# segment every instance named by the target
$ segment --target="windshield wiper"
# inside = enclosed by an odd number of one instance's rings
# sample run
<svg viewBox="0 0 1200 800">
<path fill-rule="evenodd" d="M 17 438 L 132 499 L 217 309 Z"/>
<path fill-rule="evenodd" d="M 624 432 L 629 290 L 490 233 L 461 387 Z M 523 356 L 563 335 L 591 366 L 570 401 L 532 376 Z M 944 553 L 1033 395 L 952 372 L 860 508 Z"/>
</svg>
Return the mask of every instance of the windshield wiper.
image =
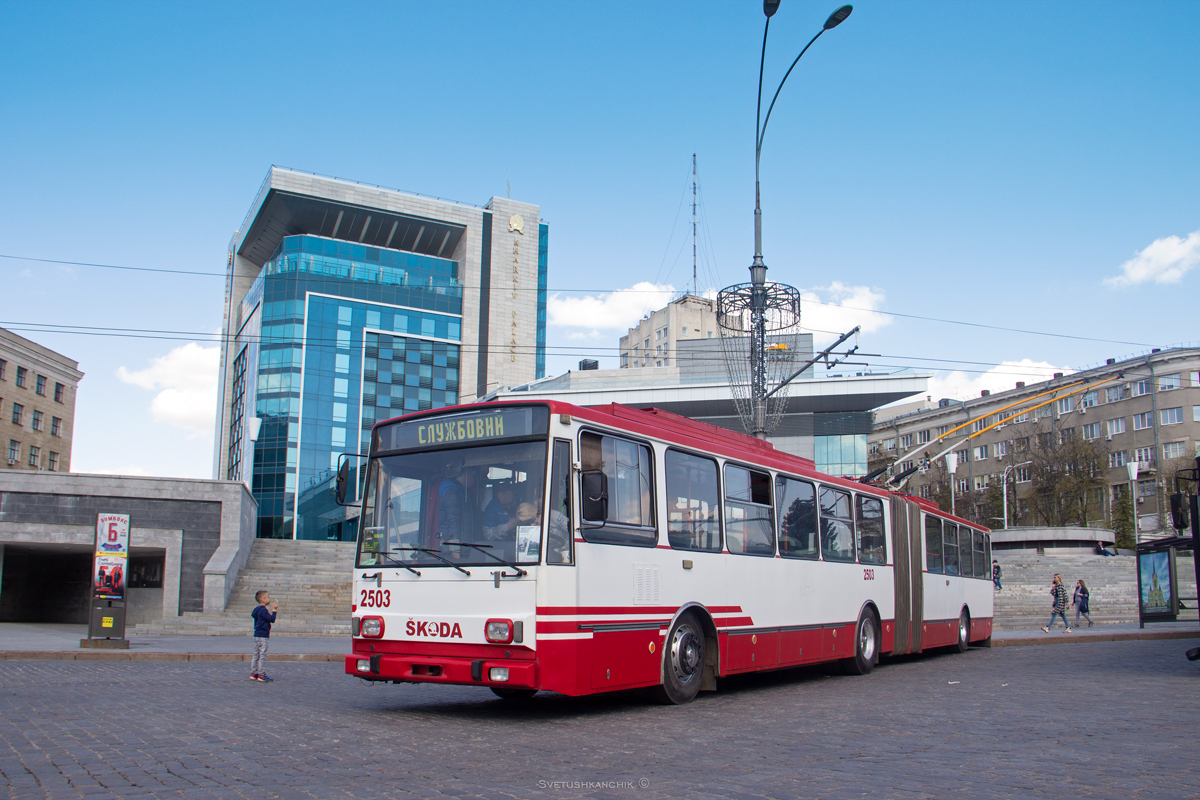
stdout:
<svg viewBox="0 0 1200 800">
<path fill-rule="evenodd" d="M 512 567 L 518 574 L 514 577 L 523 577 L 527 575 L 527 571 L 522 569 L 514 563 L 510 563 L 489 552 L 492 546 L 458 541 L 448 541 L 441 543 L 444 545 L 452 545 L 469 547 L 480 550 L 483 554 L 488 556 L 506 567 Z M 509 578 L 515 576 L 505 576 Z"/>
<path fill-rule="evenodd" d="M 417 575 L 419 577 L 421 573 L 403 561 L 392 556 L 390 551 L 379 551 L 374 554 L 376 555 L 383 556 L 398 565 Z"/>
<path fill-rule="evenodd" d="M 472 575 L 469 571 L 455 564 L 441 555 L 438 551 L 429 548 L 415 547 L 409 547 L 407 548 L 398 548 L 398 551 L 414 551 L 426 553 L 451 566 L 457 570 L 468 576 Z"/>
</svg>

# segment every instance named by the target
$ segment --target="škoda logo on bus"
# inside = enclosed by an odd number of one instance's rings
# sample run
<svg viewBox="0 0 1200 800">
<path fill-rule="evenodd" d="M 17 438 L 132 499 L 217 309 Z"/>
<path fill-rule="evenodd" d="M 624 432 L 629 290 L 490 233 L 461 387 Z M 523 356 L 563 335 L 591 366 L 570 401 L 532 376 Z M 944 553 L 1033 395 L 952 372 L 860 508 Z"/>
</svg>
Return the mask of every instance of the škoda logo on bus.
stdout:
<svg viewBox="0 0 1200 800">
<path fill-rule="evenodd" d="M 460 625 L 456 623 L 429 621 L 416 621 L 410 618 L 406 624 L 406 634 L 411 637 L 446 638 L 462 638 Z"/>
</svg>

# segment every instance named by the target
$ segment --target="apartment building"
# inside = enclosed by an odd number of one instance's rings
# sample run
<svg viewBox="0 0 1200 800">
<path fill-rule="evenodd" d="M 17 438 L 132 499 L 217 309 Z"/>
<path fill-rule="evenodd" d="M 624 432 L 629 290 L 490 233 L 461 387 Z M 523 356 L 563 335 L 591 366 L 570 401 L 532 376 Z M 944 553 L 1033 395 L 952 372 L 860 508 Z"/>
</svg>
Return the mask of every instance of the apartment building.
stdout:
<svg viewBox="0 0 1200 800">
<path fill-rule="evenodd" d="M 4 425 L 5 435 L 0 436 L 0 448 L 7 440 L 7 446 L 3 451 L 6 457 L 0 468 L 67 472 L 70 468 L 74 413 L 77 385 L 84 374 L 78 370 L 78 362 L 0 327 L 0 425 Z"/>
<path fill-rule="evenodd" d="M 716 300 L 685 293 L 662 308 L 649 313 L 619 339 L 620 368 L 663 367 L 680 366 L 678 362 L 683 355 L 680 351 L 680 341 L 689 343 L 705 339 L 719 339 L 716 315 Z"/>
<path fill-rule="evenodd" d="M 948 482 L 955 499 L 977 503 L 980 495 L 998 482 L 1008 489 L 1009 525 L 1042 523 L 1032 502 L 1038 450 L 1072 441 L 1087 443 L 1102 474 L 1086 500 L 1089 516 L 1111 520 L 1114 505 L 1131 487 L 1140 531 L 1155 531 L 1169 523 L 1169 494 L 1174 491 L 1174 470 L 1195 466 L 1192 460 L 1200 451 L 1200 348 L 1171 348 L 1123 359 L 1108 359 L 1104 365 L 1034 383 L 1018 382 L 1012 390 L 988 393 L 965 401 L 941 399 L 936 407 L 875 421 L 868 445 L 869 466 L 873 469 L 899 462 L 894 473 L 917 467 L 905 487 L 916 494 L 945 502 Z M 988 519 L 982 522 L 1000 528 L 1003 519 Z"/>
</svg>

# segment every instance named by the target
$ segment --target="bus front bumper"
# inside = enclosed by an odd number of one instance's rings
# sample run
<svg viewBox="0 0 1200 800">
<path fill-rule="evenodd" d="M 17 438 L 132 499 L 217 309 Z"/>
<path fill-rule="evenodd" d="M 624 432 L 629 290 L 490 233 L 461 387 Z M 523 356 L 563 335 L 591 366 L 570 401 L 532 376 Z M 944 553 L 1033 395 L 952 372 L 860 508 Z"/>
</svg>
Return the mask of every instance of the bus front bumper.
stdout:
<svg viewBox="0 0 1200 800">
<path fill-rule="evenodd" d="M 537 688 L 537 665 L 535 661 L 500 659 L 480 659 L 382 654 L 353 654 L 345 656 L 345 673 L 369 680 L 381 681 L 422 682 L 466 685 L 507 686 L 517 688 Z"/>
</svg>

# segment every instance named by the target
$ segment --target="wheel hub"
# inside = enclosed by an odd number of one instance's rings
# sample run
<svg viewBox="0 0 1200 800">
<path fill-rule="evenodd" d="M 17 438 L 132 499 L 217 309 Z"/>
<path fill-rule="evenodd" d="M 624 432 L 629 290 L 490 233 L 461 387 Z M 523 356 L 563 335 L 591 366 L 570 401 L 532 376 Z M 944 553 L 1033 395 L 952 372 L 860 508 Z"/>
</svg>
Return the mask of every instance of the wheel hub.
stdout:
<svg viewBox="0 0 1200 800">
<path fill-rule="evenodd" d="M 677 679 L 683 683 L 689 682 L 697 676 L 699 671 L 701 655 L 701 645 L 695 632 L 687 625 L 681 625 L 674 633 L 671 644 L 671 660 L 674 673 Z"/>
<path fill-rule="evenodd" d="M 859 630 L 859 649 L 862 655 L 863 659 L 869 663 L 873 661 L 875 653 L 875 628 L 872 620 L 868 617 L 863 622 Z"/>
</svg>

